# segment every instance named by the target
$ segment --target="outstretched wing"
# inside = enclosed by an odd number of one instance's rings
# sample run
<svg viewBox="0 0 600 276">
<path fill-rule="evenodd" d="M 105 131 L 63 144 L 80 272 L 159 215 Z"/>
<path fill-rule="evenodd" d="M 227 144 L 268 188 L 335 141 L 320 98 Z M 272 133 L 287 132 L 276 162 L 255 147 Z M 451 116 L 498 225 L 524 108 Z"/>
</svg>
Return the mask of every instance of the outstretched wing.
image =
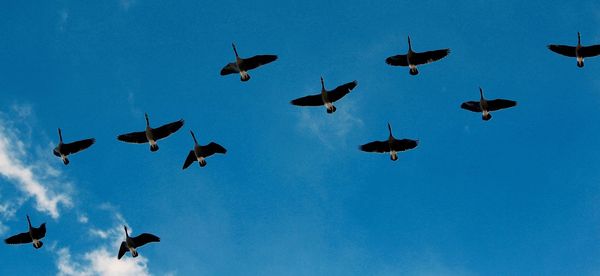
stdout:
<svg viewBox="0 0 600 276">
<path fill-rule="evenodd" d="M 95 143 L 95 139 L 93 138 L 89 138 L 91 139 L 86 139 L 70 143 L 64 144 L 63 143 L 62 150 L 63 150 L 65 154 L 73 154 L 85 149 L 89 147 Z"/>
<path fill-rule="evenodd" d="M 358 85 L 356 80 L 339 86 L 327 93 L 327 97 L 329 101 L 334 102 L 340 99 L 350 92 L 353 89 Z"/>
<path fill-rule="evenodd" d="M 396 56 L 392 56 L 385 59 L 387 60 L 385 60 L 388 65 L 397 66 L 408 66 L 407 57 L 407 55 L 394 55 Z"/>
<path fill-rule="evenodd" d="M 415 65 L 418 65 L 430 63 L 441 59 L 445 57 L 450 53 L 450 49 L 444 49 L 440 50 L 428 51 L 420 53 L 415 53 L 411 60 Z"/>
<path fill-rule="evenodd" d="M 160 238 L 152 234 L 147 233 L 143 233 L 136 237 L 133 237 L 132 239 L 135 246 L 136 247 L 140 247 L 148 243 L 153 242 L 159 242 L 160 240 Z"/>
<path fill-rule="evenodd" d="M 207 157 L 216 153 L 226 154 L 226 149 L 217 143 L 212 142 L 205 146 L 202 146 L 201 148 L 201 152 L 200 152 L 202 157 Z"/>
<path fill-rule="evenodd" d="M 220 75 L 226 75 L 235 73 L 239 73 L 239 69 L 237 67 L 236 63 L 228 63 L 227 65 L 223 67 L 220 73 Z"/>
<path fill-rule="evenodd" d="M 295 99 L 291 101 L 292 106 L 293 105 L 302 106 L 320 106 L 324 104 L 322 98 L 321 94 L 316 94 L 318 95 L 311 95 Z"/>
<path fill-rule="evenodd" d="M 576 57 L 576 47 L 563 45 L 547 45 L 548 49 L 558 54 L 570 57 Z"/>
<path fill-rule="evenodd" d="M 461 108 L 474 112 L 482 112 L 481 106 L 479 101 L 469 101 L 461 104 Z"/>
<path fill-rule="evenodd" d="M 376 152 L 380 153 L 389 152 L 390 150 L 389 142 L 387 140 L 385 141 L 376 141 L 365 144 L 360 146 L 359 148 L 361 151 L 370 152 Z"/>
<path fill-rule="evenodd" d="M 245 71 L 257 68 L 258 67 L 272 62 L 278 59 L 276 55 L 257 55 L 250 58 L 244 59 L 240 65 L 241 69 Z"/>
<path fill-rule="evenodd" d="M 185 169 L 189 167 L 193 162 L 197 161 L 197 159 L 193 150 L 191 150 L 186 158 L 184 162 L 183 168 L 181 169 Z"/>
<path fill-rule="evenodd" d="M 118 259 L 121 259 L 128 250 L 127 246 L 125 241 L 123 241 L 120 246 L 118 254 Z"/>
<path fill-rule="evenodd" d="M 124 142 L 133 143 L 137 143 L 139 144 L 148 142 L 145 131 L 140 131 L 142 132 L 135 132 L 124 134 L 118 136 L 117 139 Z"/>
<path fill-rule="evenodd" d="M 418 144 L 418 141 L 409 139 L 399 139 L 401 140 L 396 140 L 392 141 L 391 148 L 392 150 L 397 151 L 403 151 L 415 148 Z"/>
<path fill-rule="evenodd" d="M 181 120 L 167 124 L 164 125 L 155 129 L 154 128 L 152 132 L 153 134 L 155 139 L 158 140 L 162 139 L 166 137 L 180 129 L 184 124 L 184 120 L 182 118 Z"/>
<path fill-rule="evenodd" d="M 487 102 L 489 111 L 494 111 L 498 110 L 512 107 L 517 105 L 517 103 L 516 101 L 501 99 L 494 99 L 496 100 L 491 100 Z"/>
<path fill-rule="evenodd" d="M 600 45 L 592 45 L 594 46 L 589 46 L 581 47 L 579 51 L 580 55 L 584 57 L 591 57 L 600 55 Z"/>
<path fill-rule="evenodd" d="M 23 233 L 21 233 L 10 237 L 6 239 L 5 238 L 5 243 L 8 244 L 21 244 L 30 243 L 33 241 L 32 240 L 29 233 L 27 232 Z"/>
<path fill-rule="evenodd" d="M 57 148 L 53 149 L 53 154 L 58 157 L 62 156 L 61 155 L 57 150 Z"/>
</svg>

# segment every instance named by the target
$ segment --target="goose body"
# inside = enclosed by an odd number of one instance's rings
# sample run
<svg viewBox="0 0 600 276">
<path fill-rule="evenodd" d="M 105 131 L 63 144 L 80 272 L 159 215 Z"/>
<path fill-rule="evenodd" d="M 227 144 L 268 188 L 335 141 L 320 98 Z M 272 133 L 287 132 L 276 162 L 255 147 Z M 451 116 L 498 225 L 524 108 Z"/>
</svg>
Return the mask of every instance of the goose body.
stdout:
<svg viewBox="0 0 600 276">
<path fill-rule="evenodd" d="M 53 154 L 58 157 L 60 157 L 64 164 L 68 166 L 69 162 L 68 155 L 73 154 L 88 148 L 95 143 L 95 139 L 93 138 L 86 139 L 73 142 L 69 143 L 64 143 L 63 141 L 61 129 L 59 127 L 58 131 L 59 137 L 59 143 L 53 150 Z"/>
<path fill-rule="evenodd" d="M 441 59 L 445 57 L 450 53 L 450 49 L 445 49 L 437 50 L 422 52 L 414 52 L 412 49 L 410 37 L 408 37 L 408 50 L 407 54 L 403 55 L 399 55 L 391 56 L 386 59 L 386 63 L 392 66 L 405 66 L 409 67 L 409 73 L 412 75 L 417 75 L 419 72 L 417 66 L 433 62 Z"/>
<path fill-rule="evenodd" d="M 584 58 L 592 57 L 600 55 L 600 45 L 582 46 L 581 43 L 580 33 L 578 31 L 578 42 L 576 46 L 556 45 L 554 44 L 548 45 L 548 49 L 554 52 L 564 56 L 571 57 L 575 57 L 577 62 L 577 66 L 581 68 L 584 67 Z"/>
<path fill-rule="evenodd" d="M 418 140 L 406 139 L 397 139 L 393 136 L 391 127 L 388 122 L 388 126 L 389 134 L 388 139 L 384 141 L 374 141 L 360 146 L 359 149 L 366 152 L 389 153 L 392 161 L 398 160 L 398 152 L 409 150 L 415 148 L 418 144 Z"/>
<path fill-rule="evenodd" d="M 216 153 L 225 154 L 227 150 L 223 147 L 215 142 L 211 142 L 207 145 L 203 146 L 199 145 L 193 132 L 191 130 L 190 132 L 194 141 L 194 147 L 189 153 L 185 161 L 184 162 L 183 169 L 188 168 L 192 163 L 197 161 L 200 167 L 204 167 L 207 163 L 205 159 L 210 156 Z"/>
<path fill-rule="evenodd" d="M 124 226 L 126 236 L 125 240 L 121 243 L 118 254 L 118 259 L 121 259 L 126 252 L 129 251 L 131 255 L 135 258 L 139 255 L 137 249 L 138 248 L 148 243 L 153 242 L 160 242 L 160 238 L 152 234 L 147 233 L 143 233 L 135 237 L 130 237 L 128 234 L 128 230 L 126 226 Z"/>
<path fill-rule="evenodd" d="M 21 244 L 32 243 L 34 248 L 37 249 L 41 248 L 43 245 L 41 239 L 45 237 L 46 231 L 46 224 L 42 223 L 38 228 L 32 226 L 30 220 L 29 216 L 27 214 L 28 228 L 28 232 L 21 233 L 10 237 L 4 240 L 6 244 Z"/>
<path fill-rule="evenodd" d="M 235 54 L 236 58 L 234 62 L 229 63 L 223 67 L 220 73 L 222 76 L 237 73 L 240 75 L 240 80 L 243 82 L 248 81 L 250 78 L 248 71 L 277 60 L 277 55 L 258 55 L 248 58 L 242 58 L 238 55 L 235 44 L 232 44 L 233 50 Z"/>
<path fill-rule="evenodd" d="M 336 107 L 332 103 L 339 100 L 349 93 L 355 88 L 358 84 L 356 80 L 339 86 L 334 89 L 330 91 L 326 90 L 324 85 L 324 81 L 321 76 L 321 84 L 322 88 L 320 94 L 311 95 L 295 99 L 291 101 L 291 105 L 302 106 L 325 106 L 328 114 L 330 114 L 336 111 Z"/>
<path fill-rule="evenodd" d="M 157 151 L 159 148 L 157 141 L 165 138 L 179 130 L 184 124 L 184 120 L 182 118 L 181 120 L 166 124 L 157 128 L 150 127 L 148 115 L 145 114 L 146 123 L 146 127 L 144 131 L 139 132 L 135 132 L 119 135 L 117 139 L 124 142 L 141 144 L 146 143 L 150 143 L 150 150 L 153 152 Z"/>
<path fill-rule="evenodd" d="M 483 90 L 479 87 L 480 93 L 480 97 L 479 101 L 471 101 L 465 102 L 461 104 L 461 108 L 474 112 L 480 112 L 482 115 L 482 120 L 488 121 L 492 118 L 491 111 L 496 111 L 502 109 L 513 107 L 517 105 L 517 102 L 510 100 L 502 99 L 486 100 L 483 94 Z"/>
</svg>

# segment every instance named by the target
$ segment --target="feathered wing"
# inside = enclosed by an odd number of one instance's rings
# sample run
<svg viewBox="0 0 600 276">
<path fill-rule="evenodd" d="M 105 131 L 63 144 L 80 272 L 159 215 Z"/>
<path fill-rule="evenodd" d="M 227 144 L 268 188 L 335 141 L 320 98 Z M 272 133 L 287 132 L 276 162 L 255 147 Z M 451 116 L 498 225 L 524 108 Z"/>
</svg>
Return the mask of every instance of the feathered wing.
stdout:
<svg viewBox="0 0 600 276">
<path fill-rule="evenodd" d="M 123 241 L 120 246 L 118 254 L 118 259 L 121 259 L 128 250 L 127 246 L 125 241 Z"/>
<path fill-rule="evenodd" d="M 226 149 L 217 143 L 212 142 L 205 146 L 203 146 L 201 147 L 201 151 L 200 153 L 202 157 L 207 157 L 217 153 L 225 154 L 226 153 Z"/>
<path fill-rule="evenodd" d="M 385 60 L 388 65 L 397 66 L 408 66 L 407 57 L 407 55 L 394 55 L 396 56 L 392 56 L 385 59 L 387 60 Z"/>
<path fill-rule="evenodd" d="M 581 47 L 579 51 L 580 55 L 583 57 L 592 57 L 600 55 L 600 45 L 592 45 L 594 46 L 589 46 Z"/>
<path fill-rule="evenodd" d="M 160 238 L 152 234 L 147 233 L 143 233 L 136 237 L 133 237 L 132 239 L 135 246 L 136 247 L 140 247 L 148 243 L 153 242 L 159 242 L 160 240 Z"/>
<path fill-rule="evenodd" d="M 193 150 L 191 150 L 187 156 L 184 162 L 183 168 L 181 169 L 185 169 L 189 167 L 193 162 L 197 161 L 197 159 Z"/>
<path fill-rule="evenodd" d="M 135 132 L 124 134 L 118 136 L 117 139 L 124 142 L 132 143 L 136 143 L 140 144 L 148 142 L 145 131 L 140 131 L 142 132 Z"/>
<path fill-rule="evenodd" d="M 57 148 L 53 149 L 53 154 L 58 157 L 62 156 L 61 155 L 57 150 Z"/>
<path fill-rule="evenodd" d="M 73 154 L 85 149 L 86 149 L 95 143 L 95 139 L 93 138 L 89 138 L 91 139 L 86 139 L 70 143 L 64 144 L 63 145 L 61 149 L 64 151 L 64 154 Z"/>
<path fill-rule="evenodd" d="M 399 139 L 401 140 L 396 140 L 392 141 L 391 145 L 391 149 L 395 151 L 405 151 L 417 147 L 418 143 L 418 141 L 409 139 Z"/>
<path fill-rule="evenodd" d="M 184 120 L 182 118 L 181 120 L 167 124 L 164 125 L 153 130 L 152 132 L 154 136 L 154 139 L 159 140 L 164 138 L 175 132 L 181 128 L 184 124 Z"/>
<path fill-rule="evenodd" d="M 32 228 L 32 234 L 33 238 L 37 239 L 41 239 L 45 237 L 46 231 L 46 225 L 47 224 L 43 223 L 37 228 Z"/>
<path fill-rule="evenodd" d="M 241 69 L 245 71 L 257 68 L 258 67 L 272 62 L 278 59 L 276 55 L 257 55 L 250 58 L 244 59 L 240 65 Z"/>
<path fill-rule="evenodd" d="M 316 94 L 318 95 L 311 95 L 295 99 L 291 101 L 292 106 L 293 105 L 302 106 L 320 106 L 324 104 L 322 98 L 321 94 Z"/>
<path fill-rule="evenodd" d="M 501 99 L 494 99 L 496 100 L 491 100 L 487 102 L 489 111 L 494 111 L 507 108 L 513 107 L 517 105 L 517 103 L 516 101 Z"/>
<path fill-rule="evenodd" d="M 450 49 L 441 49 L 443 50 L 438 50 L 430 51 L 419 53 L 415 53 L 413 57 L 411 58 L 411 62 L 415 64 L 416 65 L 420 65 L 430 63 L 441 59 L 445 57 L 450 53 Z"/>
<path fill-rule="evenodd" d="M 340 99 L 350 92 L 353 89 L 358 85 L 356 80 L 339 86 L 327 93 L 327 97 L 329 101 L 334 102 Z"/>
<path fill-rule="evenodd" d="M 556 53 L 569 57 L 576 57 L 576 47 L 563 45 L 548 45 L 548 49 Z"/>
<path fill-rule="evenodd" d="M 237 67 L 236 63 L 229 63 L 225 66 L 224 66 L 220 72 L 220 75 L 227 75 L 235 73 L 239 73 L 239 69 Z"/>
<path fill-rule="evenodd" d="M 376 141 L 365 144 L 360 146 L 359 148 L 361 151 L 370 152 L 376 152 L 380 153 L 389 152 L 390 150 L 389 142 L 387 140 L 385 141 Z"/>
<path fill-rule="evenodd" d="M 464 109 L 474 112 L 482 112 L 481 106 L 479 101 L 469 101 L 461 104 L 461 108 Z"/>
<path fill-rule="evenodd" d="M 5 238 L 5 243 L 8 244 L 20 244 L 31 243 L 32 241 L 31 237 L 28 231 L 24 233 L 21 233 L 10 237 L 6 239 Z"/>
</svg>

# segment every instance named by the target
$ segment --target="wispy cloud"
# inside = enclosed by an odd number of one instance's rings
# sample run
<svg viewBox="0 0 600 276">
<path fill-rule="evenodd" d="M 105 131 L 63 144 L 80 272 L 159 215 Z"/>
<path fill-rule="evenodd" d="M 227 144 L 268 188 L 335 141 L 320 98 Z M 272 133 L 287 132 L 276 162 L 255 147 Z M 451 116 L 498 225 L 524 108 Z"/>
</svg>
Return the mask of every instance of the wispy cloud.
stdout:
<svg viewBox="0 0 600 276">
<path fill-rule="evenodd" d="M 56 251 L 58 275 L 66 275 L 64 276 L 76 275 L 151 275 L 148 268 L 148 259 L 140 255 L 140 256 L 134 259 L 127 256 L 118 261 L 117 256 L 117 252 L 121 242 L 124 239 L 123 224 L 127 224 L 122 215 L 114 210 L 114 207 L 101 208 L 107 211 L 113 212 L 113 226 L 108 229 L 104 229 L 90 228 L 89 233 L 95 238 L 99 238 L 103 241 L 99 246 L 87 252 L 76 255 L 84 257 L 79 258 L 73 257 L 69 248 L 61 248 Z M 104 206 L 112 206 L 108 204 Z"/>
<path fill-rule="evenodd" d="M 26 198 L 34 197 L 36 204 L 36 209 L 47 214 L 56 219 L 60 216 L 59 208 L 60 204 L 67 207 L 72 206 L 71 199 L 68 192 L 58 190 L 67 188 L 68 184 L 62 184 L 58 177 L 60 174 L 57 170 L 38 160 L 45 160 L 46 158 L 38 156 L 36 152 L 31 145 L 27 144 L 23 135 L 15 125 L 15 123 L 4 114 L 0 114 L 0 175 L 14 184 L 17 189 L 23 193 Z M 31 115 L 31 110 L 26 107 L 13 107 L 13 110 L 17 110 L 17 114 L 19 122 Z"/>
<path fill-rule="evenodd" d="M 311 135 L 315 136 L 329 148 L 333 148 L 346 145 L 346 136 L 353 130 L 364 125 L 363 121 L 359 117 L 355 116 L 356 111 L 355 103 L 348 101 L 338 107 L 336 112 L 332 114 L 325 114 L 325 108 L 316 113 L 314 109 L 307 108 L 303 108 L 300 113 L 300 117 L 297 126 L 300 131 L 309 133 Z"/>
<path fill-rule="evenodd" d="M 69 17 L 69 13 L 68 10 L 64 9 L 63 9 L 58 12 L 59 19 L 58 24 L 58 28 L 61 32 L 65 31 L 68 21 Z"/>
<path fill-rule="evenodd" d="M 127 11 L 137 3 L 137 0 L 119 0 L 119 4 L 121 8 L 125 11 Z"/>
</svg>

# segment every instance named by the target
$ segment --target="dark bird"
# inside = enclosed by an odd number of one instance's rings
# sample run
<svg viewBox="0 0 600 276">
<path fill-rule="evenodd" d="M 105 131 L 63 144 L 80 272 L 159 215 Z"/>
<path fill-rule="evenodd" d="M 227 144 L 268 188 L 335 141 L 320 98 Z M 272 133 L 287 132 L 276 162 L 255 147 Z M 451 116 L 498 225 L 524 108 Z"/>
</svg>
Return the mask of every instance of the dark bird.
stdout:
<svg viewBox="0 0 600 276">
<path fill-rule="evenodd" d="M 584 46 L 581 45 L 580 37 L 580 33 L 578 31 L 578 41 L 577 46 L 556 45 L 552 44 L 547 46 L 550 50 L 561 55 L 569 57 L 575 57 L 577 61 L 577 67 L 584 67 L 584 58 L 600 55 L 600 45 Z"/>
<path fill-rule="evenodd" d="M 164 125 L 157 128 L 151 128 L 149 122 L 148 116 L 149 115 L 145 114 L 146 123 L 146 127 L 145 131 L 135 132 L 119 135 L 117 139 L 124 142 L 141 144 L 146 143 L 150 143 L 150 150 L 153 152 L 157 151 L 160 147 L 156 144 L 158 140 L 163 139 L 174 133 L 182 127 L 184 123 L 184 119 Z"/>
<path fill-rule="evenodd" d="M 29 216 L 27 214 L 28 228 L 28 232 L 21 233 L 10 237 L 4 240 L 6 244 L 20 244 L 33 243 L 33 247 L 37 249 L 41 248 L 43 245 L 41 239 L 45 237 L 46 231 L 46 224 L 42 223 L 38 228 L 32 227 Z"/>
<path fill-rule="evenodd" d="M 216 153 L 226 154 L 226 149 L 217 143 L 211 142 L 207 145 L 201 146 L 199 145 L 193 132 L 190 129 L 190 132 L 194 141 L 194 145 L 193 150 L 190 151 L 184 163 L 183 168 L 184 169 L 188 168 L 192 163 L 198 161 L 200 166 L 201 167 L 205 167 L 207 163 L 205 159 L 206 158 Z"/>
<path fill-rule="evenodd" d="M 59 139 L 59 143 L 53 150 L 53 154 L 58 157 L 60 157 L 65 165 L 69 164 L 68 155 L 76 153 L 82 150 L 86 149 L 95 143 L 95 139 L 93 138 L 86 139 L 69 143 L 63 143 L 62 133 L 60 128 L 58 128 Z"/>
<path fill-rule="evenodd" d="M 248 58 L 240 58 L 237 52 L 235 44 L 232 43 L 233 50 L 235 54 L 236 58 L 235 62 L 228 63 L 225 67 L 223 67 L 220 73 L 222 75 L 227 75 L 235 73 L 239 73 L 242 82 L 248 81 L 250 78 L 248 71 L 277 60 L 277 55 L 258 55 Z"/>
<path fill-rule="evenodd" d="M 419 72 L 417 68 L 417 65 L 427 64 L 441 59 L 445 57 L 450 53 L 450 49 L 445 49 L 437 50 L 422 52 L 414 52 L 412 49 L 410 37 L 408 37 L 408 53 L 405 55 L 397 55 L 386 58 L 386 63 L 393 66 L 408 66 L 410 69 L 409 73 L 412 75 L 417 75 Z"/>
<path fill-rule="evenodd" d="M 465 102 L 461 104 L 461 108 L 474 112 L 482 112 L 482 119 L 486 121 L 492 119 L 491 111 L 495 111 L 498 110 L 512 107 L 517 105 L 517 102 L 510 100 L 501 99 L 487 100 L 484 98 L 482 89 L 479 87 L 480 93 L 480 101 L 471 101 Z"/>
<path fill-rule="evenodd" d="M 125 241 L 121 243 L 118 254 L 118 259 L 121 259 L 128 250 L 134 258 L 138 256 L 137 248 L 138 248 L 148 243 L 153 242 L 160 242 L 160 238 L 152 234 L 147 233 L 143 233 L 138 236 L 134 237 L 130 237 L 128 234 L 128 230 L 126 226 L 124 226 L 126 237 Z"/>
<path fill-rule="evenodd" d="M 328 113 L 330 114 L 336 111 L 336 108 L 333 104 L 333 102 L 338 101 L 358 85 L 356 80 L 339 86 L 332 90 L 328 92 L 325 88 L 323 79 L 321 76 L 321 82 L 322 88 L 320 94 L 312 95 L 307 96 L 292 100 L 291 104 L 299 106 L 320 106 L 324 105 L 326 108 Z"/>
<path fill-rule="evenodd" d="M 397 152 L 409 150 L 415 148 L 418 144 L 418 140 L 404 139 L 395 139 L 392 134 L 392 130 L 390 124 L 388 123 L 389 136 L 388 140 L 382 141 L 374 141 L 360 146 L 359 149 L 366 152 L 370 152 L 385 153 L 389 152 L 391 160 L 394 161 L 398 160 Z"/>
</svg>

